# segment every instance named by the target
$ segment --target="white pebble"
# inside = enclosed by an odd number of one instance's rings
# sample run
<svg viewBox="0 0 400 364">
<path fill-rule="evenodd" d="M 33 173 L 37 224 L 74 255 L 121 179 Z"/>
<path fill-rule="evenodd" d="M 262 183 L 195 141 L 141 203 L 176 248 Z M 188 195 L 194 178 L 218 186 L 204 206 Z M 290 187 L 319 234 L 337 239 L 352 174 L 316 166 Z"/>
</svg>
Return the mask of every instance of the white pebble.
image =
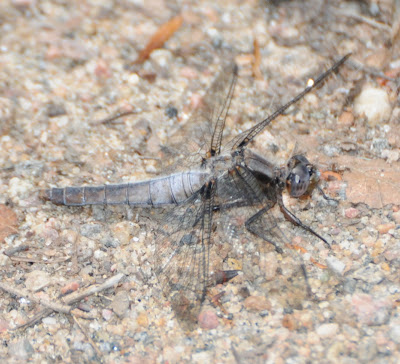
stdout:
<svg viewBox="0 0 400 364">
<path fill-rule="evenodd" d="M 106 253 L 100 250 L 96 250 L 94 253 L 94 258 L 97 260 L 101 260 L 105 259 L 107 255 L 106 254 Z"/>
<path fill-rule="evenodd" d="M 387 122 L 390 118 L 392 109 L 390 104 L 388 95 L 384 89 L 377 88 L 370 86 L 366 86 L 355 100 L 354 109 L 357 114 L 366 116 L 368 120 L 368 124 L 371 126 L 375 126 Z"/>
<path fill-rule="evenodd" d="M 327 323 L 319 326 L 316 331 L 320 338 L 331 338 L 335 336 L 336 336 L 337 333 L 339 328 L 338 324 L 334 323 Z"/>
<path fill-rule="evenodd" d="M 57 321 L 55 317 L 47 317 L 42 320 L 42 321 L 44 324 L 48 326 L 55 325 L 57 324 Z"/>
<path fill-rule="evenodd" d="M 326 261 L 328 268 L 336 274 L 340 276 L 342 276 L 346 266 L 345 265 L 345 264 L 336 258 L 334 257 L 328 257 L 326 260 Z"/>
<path fill-rule="evenodd" d="M 172 53 L 169 50 L 165 49 L 156 49 L 151 53 L 150 58 L 154 61 L 161 67 L 166 68 L 171 62 L 172 57 Z"/>
<path fill-rule="evenodd" d="M 400 343 L 400 325 L 395 325 L 390 329 L 389 333 L 389 337 L 398 344 Z"/>
<path fill-rule="evenodd" d="M 30 191 L 34 188 L 33 187 L 28 181 L 20 179 L 16 177 L 14 177 L 10 180 L 9 185 L 9 192 L 8 190 L 9 196 L 13 199 L 14 199 L 18 197 L 21 198 L 25 198 L 29 191 Z"/>
</svg>

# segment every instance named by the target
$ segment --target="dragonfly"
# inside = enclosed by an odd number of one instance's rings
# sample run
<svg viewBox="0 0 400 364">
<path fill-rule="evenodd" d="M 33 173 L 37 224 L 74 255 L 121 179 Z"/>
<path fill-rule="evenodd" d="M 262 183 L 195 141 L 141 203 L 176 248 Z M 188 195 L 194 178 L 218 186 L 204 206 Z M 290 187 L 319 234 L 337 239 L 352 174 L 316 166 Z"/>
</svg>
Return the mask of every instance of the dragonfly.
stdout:
<svg viewBox="0 0 400 364">
<path fill-rule="evenodd" d="M 178 168 L 173 173 L 143 181 L 95 186 L 52 188 L 42 191 L 42 198 L 55 204 L 70 206 L 101 205 L 127 205 L 132 208 L 153 209 L 162 209 L 161 218 L 156 220 L 151 228 L 154 239 L 154 256 L 153 268 L 166 299 L 170 302 L 178 320 L 184 327 L 191 328 L 196 326 L 201 308 L 210 286 L 230 253 L 250 259 L 243 259 L 242 269 L 251 277 L 262 276 L 263 247 L 268 246 L 280 254 L 294 250 L 286 248 L 291 244 L 272 211 L 277 207 L 287 220 L 328 244 L 324 238 L 304 223 L 284 205 L 283 191 L 296 198 L 311 194 L 319 180 L 319 170 L 302 155 L 293 155 L 284 166 L 277 166 L 248 146 L 270 123 L 319 85 L 350 57 L 348 53 L 315 79 L 310 79 L 305 89 L 266 118 L 224 143 L 223 134 L 238 74 L 238 68 L 233 62 L 218 75 L 205 95 L 202 108 L 196 109 L 181 130 L 176 144 L 182 144 L 182 136 L 196 146 L 193 153 L 189 154 L 189 148 L 172 146 L 170 150 L 175 151 Z M 235 270 L 228 270 L 226 276 L 230 278 L 236 275 Z M 302 273 L 294 272 L 297 277 L 306 275 L 302 267 Z M 285 290 L 280 282 L 277 291 Z"/>
</svg>

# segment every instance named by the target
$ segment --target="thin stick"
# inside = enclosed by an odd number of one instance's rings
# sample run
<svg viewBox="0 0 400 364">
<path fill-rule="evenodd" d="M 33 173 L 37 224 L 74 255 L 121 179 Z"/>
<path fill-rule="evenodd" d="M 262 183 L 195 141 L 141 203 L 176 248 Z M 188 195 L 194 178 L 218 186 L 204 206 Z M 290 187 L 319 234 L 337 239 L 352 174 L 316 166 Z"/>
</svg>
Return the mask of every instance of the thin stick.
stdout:
<svg viewBox="0 0 400 364">
<path fill-rule="evenodd" d="M 81 292 L 74 292 L 64 297 L 63 300 L 67 305 L 71 305 L 91 295 L 95 294 L 112 287 L 120 281 L 125 275 L 121 273 L 112 277 L 107 280 L 102 284 L 96 286 L 94 285 L 89 287 Z M 15 330 L 28 327 L 34 324 L 53 313 L 55 311 L 50 308 L 45 308 L 40 311 L 25 323 L 18 326 L 13 330 Z"/>
<path fill-rule="evenodd" d="M 128 115 L 135 114 L 138 112 L 135 110 L 129 110 L 131 111 L 127 111 L 117 112 L 117 113 L 113 115 L 97 121 L 93 122 L 93 124 L 105 124 L 114 122 L 118 119 Z"/>
<path fill-rule="evenodd" d="M 16 296 L 20 297 L 24 297 L 32 301 L 42 305 L 53 310 L 54 311 L 69 314 L 72 308 L 73 307 L 57 302 L 50 302 L 49 300 L 37 297 L 32 293 L 24 289 L 18 289 L 7 284 L 3 282 L 0 282 L 0 288 L 5 291 Z"/>
</svg>

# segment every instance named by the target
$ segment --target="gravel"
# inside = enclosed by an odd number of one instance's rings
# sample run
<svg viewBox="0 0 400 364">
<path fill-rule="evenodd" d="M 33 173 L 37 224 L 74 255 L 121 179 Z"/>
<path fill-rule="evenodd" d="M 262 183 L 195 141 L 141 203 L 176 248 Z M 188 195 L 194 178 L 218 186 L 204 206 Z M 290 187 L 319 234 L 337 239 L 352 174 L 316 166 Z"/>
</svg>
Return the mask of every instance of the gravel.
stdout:
<svg viewBox="0 0 400 364">
<path fill-rule="evenodd" d="M 62 289 L 75 281 L 72 295 L 102 284 L 111 277 L 122 273 L 125 278 L 106 290 L 79 300 L 71 314 L 52 313 L 31 327 L 12 330 L 38 313 L 43 306 L 0 290 L 0 356 L 7 362 L 116 362 L 304 363 L 328 361 L 346 363 L 396 363 L 400 361 L 399 228 L 400 135 L 397 118 L 399 110 L 395 79 L 399 77 L 399 45 L 390 40 L 394 13 L 391 2 L 381 2 L 368 12 L 362 2 L 335 2 L 307 1 L 183 2 L 152 0 L 144 2 L 40 1 L 19 0 L 0 3 L 0 204 L 15 212 L 13 223 L 8 224 L 11 215 L 1 215 L 0 228 L 9 231 L 1 243 L 2 252 L 24 244 L 27 248 L 10 256 L 1 255 L 2 282 L 15 288 L 30 290 L 37 298 L 61 303 L 66 291 Z M 294 248 L 278 255 L 269 244 L 265 244 L 263 280 L 253 279 L 260 267 L 257 261 L 246 261 L 249 269 L 227 283 L 210 288 L 198 324 L 190 333 L 181 327 L 154 274 L 154 245 L 145 223 L 153 215 L 126 208 L 53 206 L 40 200 L 37 191 L 53 186 L 116 183 L 151 178 L 164 170 L 166 154 L 161 145 L 167 144 L 175 130 L 185 123 L 224 62 L 232 57 L 239 66 L 239 76 L 225 130 L 232 135 L 253 125 L 302 90 L 308 79 L 328 68 L 339 57 L 351 51 L 352 57 L 338 72 L 258 135 L 252 147 L 276 163 L 284 163 L 294 152 L 304 153 L 320 170 L 333 172 L 320 184 L 324 192 L 339 203 L 328 203 L 317 190 L 309 200 L 287 199 L 288 208 L 331 243 L 331 248 L 290 224 L 283 224 L 282 231 L 294 238 Z M 142 65 L 132 64 L 157 29 L 179 12 L 185 20 L 175 34 Z M 239 268 L 247 258 L 230 260 L 230 241 L 224 240 L 209 252 L 214 269 L 233 262 Z M 260 48 L 259 80 L 253 76 L 254 37 Z M 132 111 L 129 115 L 111 120 L 115 114 Z M 244 239 L 246 249 L 252 247 L 252 238 Z M 306 277 L 298 267 L 305 265 Z"/>
</svg>

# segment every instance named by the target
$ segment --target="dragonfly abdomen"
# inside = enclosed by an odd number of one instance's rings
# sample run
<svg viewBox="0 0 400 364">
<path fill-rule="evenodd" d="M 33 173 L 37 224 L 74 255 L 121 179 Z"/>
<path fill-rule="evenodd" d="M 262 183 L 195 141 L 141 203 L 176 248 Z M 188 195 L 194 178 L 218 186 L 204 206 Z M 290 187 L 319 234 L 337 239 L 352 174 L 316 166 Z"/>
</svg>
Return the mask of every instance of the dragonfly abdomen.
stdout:
<svg viewBox="0 0 400 364">
<path fill-rule="evenodd" d="M 199 171 L 189 171 L 144 181 L 123 184 L 96 186 L 82 186 L 76 187 L 54 188 L 46 190 L 41 193 L 42 198 L 55 204 L 71 206 L 100 205 L 115 205 L 126 204 L 131 206 L 144 207 L 159 207 L 167 205 L 176 205 L 184 201 L 194 193 L 200 189 L 208 177 L 208 173 Z"/>
</svg>

